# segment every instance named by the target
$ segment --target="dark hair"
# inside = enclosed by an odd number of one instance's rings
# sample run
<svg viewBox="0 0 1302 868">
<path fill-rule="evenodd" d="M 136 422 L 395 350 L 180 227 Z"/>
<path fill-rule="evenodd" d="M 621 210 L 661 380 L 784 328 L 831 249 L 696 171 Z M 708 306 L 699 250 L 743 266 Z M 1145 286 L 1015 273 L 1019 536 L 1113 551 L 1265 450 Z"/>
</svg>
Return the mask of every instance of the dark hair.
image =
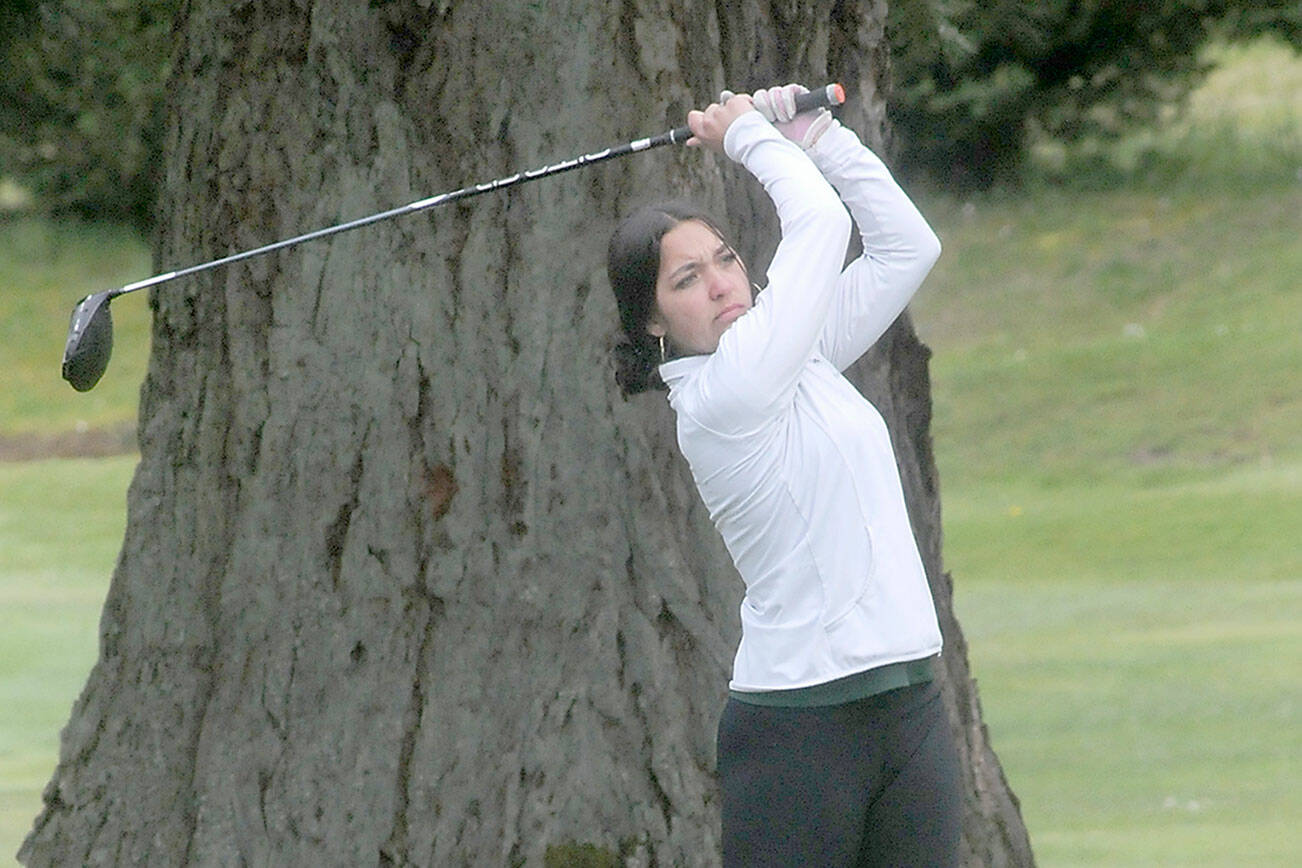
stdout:
<svg viewBox="0 0 1302 868">
<path fill-rule="evenodd" d="M 703 223 L 731 247 L 726 235 L 710 215 L 695 205 L 684 201 L 670 201 L 643 206 L 624 218 L 611 235 L 608 250 L 608 278 L 618 306 L 623 336 L 614 348 L 616 380 L 625 396 L 653 389 L 663 390 L 667 387 L 660 378 L 657 367 L 661 360 L 658 340 L 647 333 L 647 325 L 655 309 L 657 280 L 660 267 L 660 247 L 663 236 L 685 221 L 695 220 Z"/>
</svg>

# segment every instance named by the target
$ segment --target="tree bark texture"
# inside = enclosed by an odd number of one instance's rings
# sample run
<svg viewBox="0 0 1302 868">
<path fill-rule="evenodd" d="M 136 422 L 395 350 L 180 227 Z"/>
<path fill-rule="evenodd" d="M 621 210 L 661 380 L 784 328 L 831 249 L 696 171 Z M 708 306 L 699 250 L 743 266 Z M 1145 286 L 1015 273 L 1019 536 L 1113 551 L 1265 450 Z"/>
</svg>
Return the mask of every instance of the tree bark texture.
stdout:
<svg viewBox="0 0 1302 868">
<path fill-rule="evenodd" d="M 63 733 L 61 758 L 20 858 L 27 864 L 488 865 L 554 864 L 711 865 L 719 858 L 713 736 L 737 636 L 741 586 L 675 449 L 672 414 L 659 396 L 620 399 L 608 357 L 618 322 L 604 275 L 604 248 L 613 221 L 640 201 L 687 193 L 726 214 L 758 264 L 771 253 L 777 226 L 761 190 L 726 160 L 680 149 L 642 154 L 198 275 L 154 292 L 154 346 L 139 410 L 141 461 L 129 492 L 127 533 L 103 611 L 99 659 Z M 785 80 L 844 80 L 852 98 L 844 119 L 880 145 L 887 66 L 882 3 L 743 2 L 394 2 L 190 0 L 179 15 L 158 263 L 172 268 L 664 130 L 725 85 L 741 90 Z M 947 636 L 946 695 L 968 768 L 967 864 L 1030 864 L 1025 831 L 984 732 L 940 561 L 938 492 L 929 443 L 926 354 L 905 319 L 856 374 L 890 421 Z"/>
</svg>

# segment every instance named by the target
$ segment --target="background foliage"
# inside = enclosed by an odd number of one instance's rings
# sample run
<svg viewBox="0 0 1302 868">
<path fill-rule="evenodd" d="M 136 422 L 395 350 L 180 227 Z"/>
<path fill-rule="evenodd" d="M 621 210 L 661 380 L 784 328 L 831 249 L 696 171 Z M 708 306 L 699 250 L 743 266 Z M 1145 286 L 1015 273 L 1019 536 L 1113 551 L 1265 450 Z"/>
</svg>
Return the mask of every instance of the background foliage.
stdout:
<svg viewBox="0 0 1302 868">
<path fill-rule="evenodd" d="M 1038 136 L 1069 142 L 1093 136 L 1115 137 L 1155 118 L 1157 111 L 1186 95 L 1208 69 L 1199 52 L 1213 39 L 1244 39 L 1271 32 L 1302 48 L 1302 6 L 1293 0 L 1168 0 L 1140 3 L 1106 0 L 895 0 L 890 7 L 889 32 L 896 86 L 888 110 L 897 137 L 899 169 L 908 176 L 925 175 L 958 189 L 982 189 L 1020 179 L 1029 144 Z"/>
<path fill-rule="evenodd" d="M 165 86 L 169 67 L 171 22 L 178 0 L 7 0 L 0 7 L 0 71 L 0 113 L 7 119 L 0 131 L 0 177 L 12 176 L 35 194 L 42 210 L 129 223 L 144 228 L 152 222 L 165 116 Z"/>
</svg>

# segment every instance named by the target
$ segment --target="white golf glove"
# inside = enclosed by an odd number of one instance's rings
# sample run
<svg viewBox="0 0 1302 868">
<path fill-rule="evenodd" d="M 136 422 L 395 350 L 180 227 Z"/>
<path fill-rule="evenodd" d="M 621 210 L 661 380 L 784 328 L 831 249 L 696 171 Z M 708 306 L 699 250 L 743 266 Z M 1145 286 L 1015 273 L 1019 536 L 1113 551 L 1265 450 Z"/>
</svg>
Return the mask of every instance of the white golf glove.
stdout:
<svg viewBox="0 0 1302 868">
<path fill-rule="evenodd" d="M 807 93 L 809 89 L 795 83 L 756 91 L 751 97 L 755 108 L 787 138 L 807 150 L 815 145 L 818 140 L 835 121 L 832 115 L 825 107 L 797 114 L 795 104 L 797 95 Z"/>
</svg>

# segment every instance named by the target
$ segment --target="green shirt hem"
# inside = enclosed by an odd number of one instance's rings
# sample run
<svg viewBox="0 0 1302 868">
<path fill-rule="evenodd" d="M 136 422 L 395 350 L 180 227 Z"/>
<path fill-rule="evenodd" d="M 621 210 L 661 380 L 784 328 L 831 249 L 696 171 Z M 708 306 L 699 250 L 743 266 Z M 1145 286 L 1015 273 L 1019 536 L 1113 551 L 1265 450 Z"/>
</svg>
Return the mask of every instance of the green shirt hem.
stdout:
<svg viewBox="0 0 1302 868">
<path fill-rule="evenodd" d="M 903 687 L 927 683 L 933 680 L 932 663 L 934 656 L 923 659 L 890 664 L 808 687 L 771 691 L 752 692 L 729 690 L 731 698 L 747 704 L 778 707 L 812 707 L 844 704 Z"/>
</svg>

